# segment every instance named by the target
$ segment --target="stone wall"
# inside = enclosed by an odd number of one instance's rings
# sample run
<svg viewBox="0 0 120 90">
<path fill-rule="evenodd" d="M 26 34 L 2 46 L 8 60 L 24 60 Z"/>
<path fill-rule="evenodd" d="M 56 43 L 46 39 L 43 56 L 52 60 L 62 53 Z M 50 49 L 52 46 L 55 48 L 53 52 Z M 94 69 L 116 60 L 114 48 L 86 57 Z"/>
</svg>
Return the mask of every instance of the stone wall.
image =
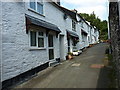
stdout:
<svg viewBox="0 0 120 90">
<path fill-rule="evenodd" d="M 20 74 L 32 69 L 41 65 L 49 61 L 48 58 L 48 54 L 45 48 L 45 50 L 30 51 L 29 42 L 29 36 L 26 32 L 25 19 L 25 11 L 24 2 L 15 2 L 17 3 L 11 2 L 3 2 L 2 5 L 2 25 L 3 23 L 2 28 L 2 81 L 12 78 Z"/>
<path fill-rule="evenodd" d="M 118 6 L 119 8 L 118 2 L 110 2 L 109 7 L 109 22 L 110 32 L 110 36 L 111 40 L 110 38 L 112 51 L 113 59 L 114 66 L 116 73 L 117 80 L 118 84 L 118 87 L 120 87 L 120 33 L 119 18 L 119 10 Z"/>
</svg>

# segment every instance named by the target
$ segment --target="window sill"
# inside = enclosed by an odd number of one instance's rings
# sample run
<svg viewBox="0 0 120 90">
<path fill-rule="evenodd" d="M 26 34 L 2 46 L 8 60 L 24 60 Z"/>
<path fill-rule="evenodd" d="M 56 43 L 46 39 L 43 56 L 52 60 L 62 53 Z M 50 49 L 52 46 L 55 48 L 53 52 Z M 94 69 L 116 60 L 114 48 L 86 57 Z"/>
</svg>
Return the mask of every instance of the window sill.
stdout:
<svg viewBox="0 0 120 90">
<path fill-rule="evenodd" d="M 40 50 L 46 50 L 46 48 L 30 48 L 29 51 Z"/>
<path fill-rule="evenodd" d="M 72 31 L 76 32 L 75 28 L 74 30 L 73 28 Z"/>
<path fill-rule="evenodd" d="M 41 14 L 34 10 L 30 8 L 28 8 L 28 10 L 33 12 L 41 16 L 45 17 L 45 15 Z"/>
</svg>

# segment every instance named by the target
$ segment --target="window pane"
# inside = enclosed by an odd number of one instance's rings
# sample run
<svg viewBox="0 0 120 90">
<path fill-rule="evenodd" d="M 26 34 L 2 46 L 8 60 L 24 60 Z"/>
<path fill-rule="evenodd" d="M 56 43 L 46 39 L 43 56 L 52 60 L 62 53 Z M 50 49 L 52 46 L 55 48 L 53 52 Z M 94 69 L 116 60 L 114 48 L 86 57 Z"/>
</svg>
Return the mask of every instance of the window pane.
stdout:
<svg viewBox="0 0 120 90">
<path fill-rule="evenodd" d="M 41 14 L 43 14 L 43 5 L 39 3 L 37 3 L 37 12 Z"/>
<path fill-rule="evenodd" d="M 72 19 L 72 29 L 75 30 L 76 28 L 76 24 Z"/>
<path fill-rule="evenodd" d="M 34 9 L 35 11 L 36 5 L 34 1 L 31 1 L 30 4 L 30 8 Z"/>
<path fill-rule="evenodd" d="M 76 44 L 74 40 L 73 42 L 73 46 L 76 46 Z"/>
<path fill-rule="evenodd" d="M 55 59 L 54 58 L 54 50 L 53 49 L 49 49 L 49 60 Z"/>
<path fill-rule="evenodd" d="M 53 47 L 53 36 L 51 35 L 49 35 L 48 39 L 49 47 Z"/>
<path fill-rule="evenodd" d="M 38 38 L 38 47 L 44 47 L 44 38 Z"/>
<path fill-rule="evenodd" d="M 34 32 L 30 31 L 30 37 L 31 41 L 30 39 L 31 45 L 32 46 L 36 46 L 36 32 Z"/>
<path fill-rule="evenodd" d="M 37 33 L 41 36 L 44 36 L 43 32 L 41 32 Z"/>
</svg>

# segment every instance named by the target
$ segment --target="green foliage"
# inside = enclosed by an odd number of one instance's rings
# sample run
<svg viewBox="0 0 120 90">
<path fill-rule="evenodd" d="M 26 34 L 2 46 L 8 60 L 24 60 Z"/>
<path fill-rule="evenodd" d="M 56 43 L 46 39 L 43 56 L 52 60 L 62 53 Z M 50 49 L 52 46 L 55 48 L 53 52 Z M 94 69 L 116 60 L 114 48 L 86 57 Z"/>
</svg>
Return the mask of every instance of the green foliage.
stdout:
<svg viewBox="0 0 120 90">
<path fill-rule="evenodd" d="M 90 14 L 82 13 L 79 14 L 86 20 L 89 21 L 92 26 L 94 26 L 100 30 L 100 39 L 103 40 L 107 40 L 108 38 L 108 32 L 107 21 L 105 20 L 101 21 L 101 19 L 96 16 L 94 12 Z"/>
<path fill-rule="evenodd" d="M 70 52 L 68 52 L 68 55 L 72 55 L 72 53 Z"/>
</svg>

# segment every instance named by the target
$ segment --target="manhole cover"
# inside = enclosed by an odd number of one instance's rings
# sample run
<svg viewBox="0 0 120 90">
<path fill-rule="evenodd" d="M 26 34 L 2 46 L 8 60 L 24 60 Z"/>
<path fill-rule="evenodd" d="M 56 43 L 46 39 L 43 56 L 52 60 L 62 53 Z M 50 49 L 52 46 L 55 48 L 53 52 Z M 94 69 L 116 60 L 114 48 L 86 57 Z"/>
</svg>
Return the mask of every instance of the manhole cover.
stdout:
<svg viewBox="0 0 120 90">
<path fill-rule="evenodd" d="M 80 66 L 80 62 L 79 64 L 77 63 L 75 63 L 70 66 L 76 66 L 76 67 Z"/>
<path fill-rule="evenodd" d="M 89 67 L 94 68 L 101 68 L 105 66 L 102 64 L 93 64 Z"/>
</svg>

